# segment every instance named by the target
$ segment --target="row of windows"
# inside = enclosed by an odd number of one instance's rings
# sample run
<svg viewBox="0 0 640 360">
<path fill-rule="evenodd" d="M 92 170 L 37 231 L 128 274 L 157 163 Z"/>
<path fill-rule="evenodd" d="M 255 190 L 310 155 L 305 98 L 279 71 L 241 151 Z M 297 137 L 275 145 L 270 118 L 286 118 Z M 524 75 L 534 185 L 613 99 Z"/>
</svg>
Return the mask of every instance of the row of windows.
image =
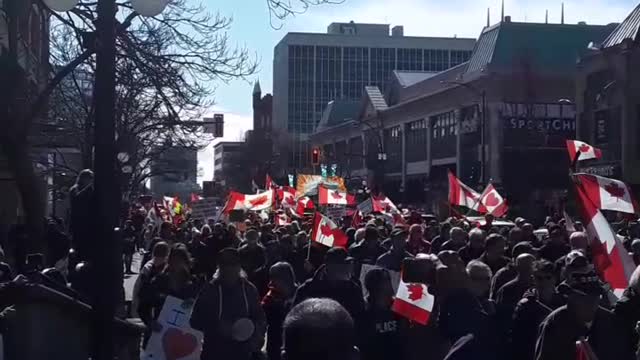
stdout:
<svg viewBox="0 0 640 360">
<path fill-rule="evenodd" d="M 457 135 L 457 122 L 454 110 L 440 114 L 431 117 L 431 121 L 433 125 L 432 137 L 435 139 L 442 138 L 454 135 Z"/>
</svg>

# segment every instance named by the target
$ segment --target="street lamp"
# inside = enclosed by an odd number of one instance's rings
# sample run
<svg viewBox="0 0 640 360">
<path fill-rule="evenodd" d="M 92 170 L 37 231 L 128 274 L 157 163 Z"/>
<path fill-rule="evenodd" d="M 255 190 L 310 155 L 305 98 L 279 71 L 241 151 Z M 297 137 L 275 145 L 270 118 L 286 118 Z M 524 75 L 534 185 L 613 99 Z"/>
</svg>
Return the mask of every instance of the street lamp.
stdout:
<svg viewBox="0 0 640 360">
<path fill-rule="evenodd" d="M 101 286 L 95 286 L 92 295 L 92 318 L 91 327 L 93 339 L 92 360 L 111 360 L 114 356 L 114 339 L 113 322 L 123 284 L 122 264 L 121 253 L 116 237 L 115 229 L 118 224 L 121 197 L 118 182 L 116 151 L 115 99 L 116 75 L 116 32 L 117 22 L 116 18 L 117 8 L 116 0 L 97 0 L 95 32 L 99 41 L 95 43 L 96 53 L 95 80 L 93 97 L 95 101 L 94 138 L 94 179 L 95 236 L 89 259 L 92 281 Z M 157 15 L 168 5 L 168 0 L 132 0 L 132 7 L 142 15 L 146 14 Z M 68 11 L 78 4 L 80 0 L 44 0 L 46 6 L 55 11 Z"/>
<path fill-rule="evenodd" d="M 486 90 L 480 90 L 470 84 L 459 81 L 447 81 L 443 80 L 439 83 L 445 84 L 461 86 L 469 90 L 477 96 L 481 98 L 481 134 L 480 132 L 481 140 L 480 138 L 481 146 L 481 162 L 480 181 L 483 185 L 485 182 L 485 170 L 486 156 L 485 141 L 486 105 Z"/>
</svg>

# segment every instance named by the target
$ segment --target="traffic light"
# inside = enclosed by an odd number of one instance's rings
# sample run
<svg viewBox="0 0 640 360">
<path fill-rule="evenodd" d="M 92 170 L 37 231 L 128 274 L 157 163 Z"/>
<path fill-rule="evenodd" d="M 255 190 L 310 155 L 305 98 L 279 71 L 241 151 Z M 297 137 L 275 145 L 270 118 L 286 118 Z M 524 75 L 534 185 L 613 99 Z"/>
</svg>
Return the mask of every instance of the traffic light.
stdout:
<svg viewBox="0 0 640 360">
<path fill-rule="evenodd" d="M 312 151 L 312 165 L 316 166 L 319 165 L 320 161 L 320 151 L 318 148 L 314 148 Z"/>
</svg>

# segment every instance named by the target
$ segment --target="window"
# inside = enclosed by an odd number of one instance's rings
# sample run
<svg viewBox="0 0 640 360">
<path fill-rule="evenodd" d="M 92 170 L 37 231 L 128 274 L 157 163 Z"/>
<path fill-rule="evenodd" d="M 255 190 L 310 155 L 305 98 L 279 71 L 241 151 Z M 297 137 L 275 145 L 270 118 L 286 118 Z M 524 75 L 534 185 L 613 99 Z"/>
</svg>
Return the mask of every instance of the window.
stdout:
<svg viewBox="0 0 640 360">
<path fill-rule="evenodd" d="M 426 160 L 427 156 L 427 119 L 421 119 L 419 120 L 413 121 L 407 124 L 406 141 L 406 152 L 407 162 L 412 162 Z"/>
</svg>

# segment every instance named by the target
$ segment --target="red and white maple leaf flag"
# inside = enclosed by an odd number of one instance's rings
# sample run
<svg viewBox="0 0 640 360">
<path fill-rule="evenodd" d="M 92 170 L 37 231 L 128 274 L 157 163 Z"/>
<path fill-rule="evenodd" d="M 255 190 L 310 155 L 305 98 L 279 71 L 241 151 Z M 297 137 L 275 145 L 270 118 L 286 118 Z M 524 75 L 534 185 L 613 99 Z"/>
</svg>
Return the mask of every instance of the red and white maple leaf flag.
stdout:
<svg viewBox="0 0 640 360">
<path fill-rule="evenodd" d="M 581 184 L 576 184 L 576 189 L 579 206 L 588 237 L 589 238 L 592 251 L 593 259 L 596 269 L 609 284 L 616 295 L 620 296 L 624 290 L 628 287 L 630 277 L 635 268 L 634 263 L 618 237 L 604 216 L 588 195 L 583 183 Z"/>
<path fill-rule="evenodd" d="M 274 199 L 273 192 L 271 189 L 257 194 L 251 195 L 235 192 L 231 192 L 223 212 L 227 213 L 232 210 L 240 210 L 257 211 L 266 210 L 272 207 Z"/>
<path fill-rule="evenodd" d="M 318 191 L 319 205 L 347 205 L 348 203 L 347 197 L 347 193 L 336 189 L 329 189 L 323 186 L 319 186 Z"/>
<path fill-rule="evenodd" d="M 297 207 L 298 203 L 295 198 L 295 189 L 290 187 L 284 186 L 278 190 L 278 197 L 280 201 L 281 208 L 292 208 Z"/>
<path fill-rule="evenodd" d="M 386 213 L 391 215 L 396 214 L 401 214 L 400 210 L 397 207 L 388 197 L 382 195 L 377 197 L 373 197 L 373 212 Z"/>
<path fill-rule="evenodd" d="M 346 247 L 348 240 L 347 236 L 340 229 L 331 219 L 316 211 L 314 218 L 314 221 L 311 239 L 313 241 L 329 247 Z"/>
<path fill-rule="evenodd" d="M 449 183 L 449 202 L 451 205 L 462 206 L 466 207 L 470 209 L 478 211 L 480 207 L 480 194 L 478 193 L 468 186 L 460 181 L 456 176 L 450 172 L 448 173 Z"/>
<path fill-rule="evenodd" d="M 480 201 L 481 205 L 478 212 L 491 214 L 497 217 L 503 216 L 508 212 L 508 207 L 506 199 L 501 195 L 499 193 L 492 184 L 489 184 L 480 197 Z"/>
<path fill-rule="evenodd" d="M 581 184 L 586 194 L 596 207 L 600 209 L 610 210 L 634 214 L 638 212 L 638 204 L 631 192 L 631 190 L 625 183 L 621 181 L 598 176 L 589 174 L 575 174 L 575 176 Z"/>
<path fill-rule="evenodd" d="M 571 162 L 573 162 L 576 157 L 576 155 L 579 151 L 580 154 L 578 158 L 578 161 L 593 159 L 599 159 L 602 157 L 602 153 L 600 149 L 594 147 L 584 142 L 576 140 L 566 140 L 566 143 Z"/>
<path fill-rule="evenodd" d="M 425 284 L 415 283 L 406 283 L 401 278 L 398 288 L 392 307 L 392 310 L 400 315 L 420 324 L 425 325 L 428 323 L 435 303 L 435 297 L 428 292 L 428 288 Z"/>
<path fill-rule="evenodd" d="M 269 174 L 266 174 L 265 185 L 265 189 L 270 190 L 270 189 L 274 189 L 278 187 L 279 186 L 275 183 L 273 181 Z"/>
<path fill-rule="evenodd" d="M 299 216 L 304 216 L 305 214 L 305 210 L 311 210 L 315 209 L 315 205 L 312 200 L 308 197 L 304 196 L 298 199 L 298 201 L 296 211 Z"/>
</svg>

